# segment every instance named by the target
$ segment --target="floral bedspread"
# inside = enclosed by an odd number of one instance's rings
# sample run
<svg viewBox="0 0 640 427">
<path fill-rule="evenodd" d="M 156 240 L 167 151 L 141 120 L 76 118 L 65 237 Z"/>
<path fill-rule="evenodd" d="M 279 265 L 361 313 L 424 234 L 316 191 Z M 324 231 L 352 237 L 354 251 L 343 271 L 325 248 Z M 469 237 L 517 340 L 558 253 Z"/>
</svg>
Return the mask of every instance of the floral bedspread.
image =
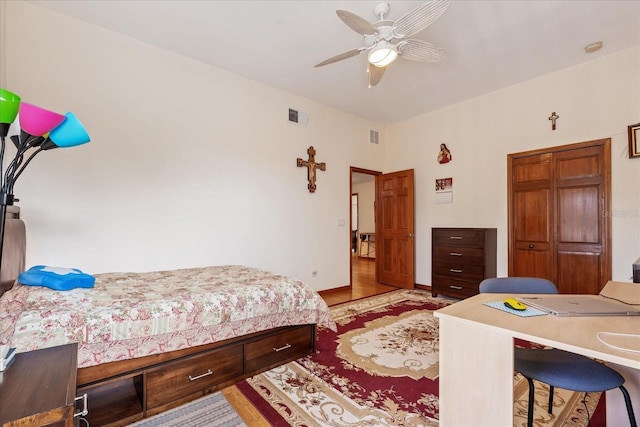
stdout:
<svg viewBox="0 0 640 427">
<path fill-rule="evenodd" d="M 78 342 L 78 366 L 83 367 L 187 348 L 282 326 L 314 323 L 335 330 L 335 323 L 323 299 L 314 291 L 300 281 L 254 268 L 242 266 L 216 266 L 143 273 L 108 273 L 96 275 L 95 287 L 91 289 L 78 288 L 67 291 L 57 291 L 43 287 L 24 286 L 17 284 L 0 298 L 0 344 L 10 344 L 21 352 L 74 342 Z"/>
</svg>

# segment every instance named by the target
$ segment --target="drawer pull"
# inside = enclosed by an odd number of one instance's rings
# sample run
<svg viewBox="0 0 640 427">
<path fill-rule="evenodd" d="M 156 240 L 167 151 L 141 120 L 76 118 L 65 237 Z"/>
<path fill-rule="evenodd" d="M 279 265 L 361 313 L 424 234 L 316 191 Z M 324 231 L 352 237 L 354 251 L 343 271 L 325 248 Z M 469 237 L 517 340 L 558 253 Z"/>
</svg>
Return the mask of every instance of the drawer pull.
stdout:
<svg viewBox="0 0 640 427">
<path fill-rule="evenodd" d="M 279 352 L 287 349 L 293 347 L 289 344 L 287 344 L 283 346 L 278 348 L 274 348 L 272 349 L 276 352 Z"/>
<path fill-rule="evenodd" d="M 458 290 L 462 290 L 464 288 L 461 286 L 450 285 L 450 288 Z"/>
<path fill-rule="evenodd" d="M 452 252 L 451 251 L 450 256 L 454 256 L 461 257 L 462 255 L 462 253 L 458 253 Z"/>
<path fill-rule="evenodd" d="M 464 271 L 460 269 L 450 269 L 450 272 L 455 273 L 461 273 Z"/>
<path fill-rule="evenodd" d="M 461 236 L 450 236 L 450 239 L 457 240 L 461 240 L 464 238 Z"/>
<path fill-rule="evenodd" d="M 190 381 L 194 381 L 199 379 L 213 374 L 213 372 L 209 369 L 204 373 L 200 375 L 193 377 L 190 374 L 188 377 Z"/>
<path fill-rule="evenodd" d="M 77 413 L 74 412 L 74 417 L 83 416 L 84 416 L 88 415 L 89 411 L 88 410 L 88 397 L 87 393 L 85 393 L 81 396 L 77 397 L 75 397 L 74 401 L 77 401 L 82 400 L 83 407 L 82 411 L 81 411 Z"/>
</svg>

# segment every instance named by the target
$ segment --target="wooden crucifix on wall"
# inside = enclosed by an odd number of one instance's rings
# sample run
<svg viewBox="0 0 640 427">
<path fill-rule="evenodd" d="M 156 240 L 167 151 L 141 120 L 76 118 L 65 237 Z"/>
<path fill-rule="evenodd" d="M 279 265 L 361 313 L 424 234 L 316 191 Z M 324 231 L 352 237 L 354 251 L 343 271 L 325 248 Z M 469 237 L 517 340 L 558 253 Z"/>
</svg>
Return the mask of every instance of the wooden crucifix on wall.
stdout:
<svg viewBox="0 0 640 427">
<path fill-rule="evenodd" d="M 308 188 L 309 192 L 314 193 L 316 189 L 316 168 L 318 168 L 322 171 L 326 171 L 326 165 L 324 162 L 318 163 L 315 162 L 315 156 L 316 152 L 313 146 L 310 146 L 307 152 L 309 156 L 308 160 L 304 160 L 301 158 L 297 158 L 297 167 L 308 167 Z"/>
</svg>

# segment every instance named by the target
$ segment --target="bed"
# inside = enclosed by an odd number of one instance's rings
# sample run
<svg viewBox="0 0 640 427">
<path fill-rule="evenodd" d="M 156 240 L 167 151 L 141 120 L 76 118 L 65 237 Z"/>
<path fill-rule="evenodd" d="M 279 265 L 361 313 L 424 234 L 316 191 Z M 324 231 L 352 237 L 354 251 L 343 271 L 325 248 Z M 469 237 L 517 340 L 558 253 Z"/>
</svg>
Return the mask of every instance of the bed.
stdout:
<svg viewBox="0 0 640 427">
<path fill-rule="evenodd" d="M 297 280 L 246 266 L 215 266 L 209 267 L 142 273 L 110 273 L 96 275 L 95 287 L 91 289 L 80 288 L 62 292 L 44 288 L 17 284 L 0 298 L 0 344 L 9 342 L 20 352 L 78 342 L 77 395 L 87 394 L 90 426 L 123 425 L 168 409 L 255 374 L 316 351 L 316 325 L 335 330 L 335 325 L 326 305 L 319 294 Z"/>
</svg>

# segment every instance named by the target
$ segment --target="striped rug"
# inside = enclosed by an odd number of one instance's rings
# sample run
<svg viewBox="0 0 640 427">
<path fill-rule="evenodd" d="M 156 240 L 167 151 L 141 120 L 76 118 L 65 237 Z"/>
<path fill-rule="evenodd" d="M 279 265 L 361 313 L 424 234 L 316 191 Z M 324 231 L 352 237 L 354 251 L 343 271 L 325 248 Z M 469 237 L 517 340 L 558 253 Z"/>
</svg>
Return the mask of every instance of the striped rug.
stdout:
<svg viewBox="0 0 640 427">
<path fill-rule="evenodd" d="M 129 426 L 136 427 L 242 427 L 247 427 L 242 419 L 221 393 L 217 392 L 203 397 L 194 401 L 132 424 Z"/>
</svg>

